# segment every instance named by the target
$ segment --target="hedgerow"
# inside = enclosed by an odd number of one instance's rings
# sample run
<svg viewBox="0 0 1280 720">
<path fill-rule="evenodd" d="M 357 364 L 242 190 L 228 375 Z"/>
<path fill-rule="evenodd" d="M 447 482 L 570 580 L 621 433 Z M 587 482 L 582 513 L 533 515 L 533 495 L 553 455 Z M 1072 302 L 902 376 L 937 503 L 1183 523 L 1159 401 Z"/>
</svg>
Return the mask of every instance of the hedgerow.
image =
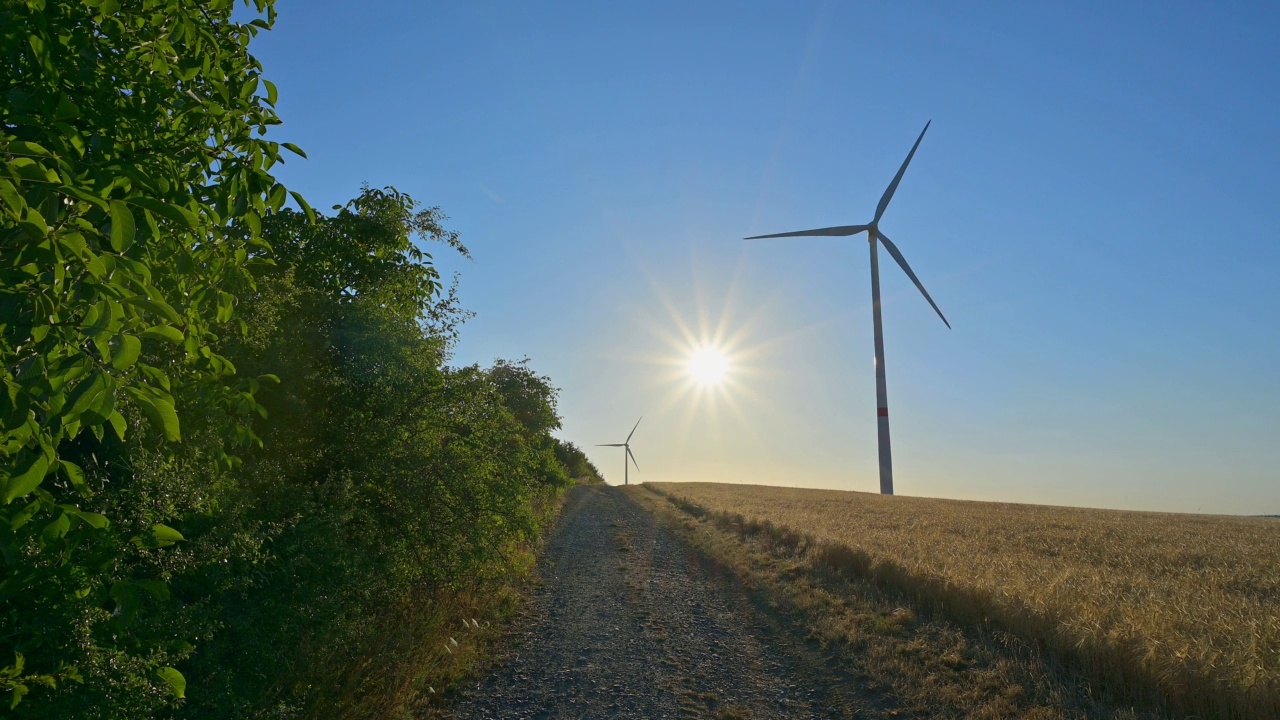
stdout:
<svg viewBox="0 0 1280 720">
<path fill-rule="evenodd" d="M 343 706 L 345 716 L 403 713 L 438 669 L 435 654 L 420 647 L 476 589 L 495 585 L 521 566 L 520 550 L 536 535 L 548 503 L 570 481 L 550 433 L 559 426 L 553 386 L 524 361 L 451 367 L 450 349 L 466 316 L 425 250 L 428 241 L 468 253 L 437 208 L 423 208 L 396 189 L 368 189 L 327 215 L 317 213 L 270 174 L 290 145 L 266 139 L 278 93 L 247 48 L 276 19 L 272 0 L 254 0 L 233 18 L 233 2 L 184 0 L 4 1 L 0 12 L 0 374 L 0 691 L 17 717 L 307 717 Z"/>
</svg>

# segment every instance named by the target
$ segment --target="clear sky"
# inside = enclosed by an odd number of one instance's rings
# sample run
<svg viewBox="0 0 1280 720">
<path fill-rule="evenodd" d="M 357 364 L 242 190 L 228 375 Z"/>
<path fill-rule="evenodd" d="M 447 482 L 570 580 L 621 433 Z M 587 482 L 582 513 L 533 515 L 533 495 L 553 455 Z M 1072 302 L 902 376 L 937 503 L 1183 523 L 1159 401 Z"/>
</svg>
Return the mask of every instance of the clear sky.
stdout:
<svg viewBox="0 0 1280 720">
<path fill-rule="evenodd" d="M 889 396 L 898 494 L 1121 508 L 1229 513 L 1280 513 L 1280 55 L 1280 4 L 1060 3 L 730 2 L 542 3 L 280 0 L 278 26 L 252 46 L 279 88 L 284 125 L 273 137 L 302 145 L 311 159 L 290 161 L 279 175 L 320 209 L 352 198 L 362 183 L 393 186 L 445 211 L 476 257 L 469 263 L 436 251 L 442 270 L 460 272 L 463 303 L 479 315 L 464 328 L 457 364 L 527 356 L 561 388 L 562 436 L 584 447 L 611 482 L 622 482 L 621 453 L 594 443 L 620 442 L 639 416 L 632 481 L 704 480 L 878 490 L 868 253 L 864 236 L 744 242 L 742 236 L 870 221 L 878 199 L 927 119 L 933 122 L 882 223 L 951 322 L 949 331 L 887 256 L 881 254 Z M 691 385 L 686 367 L 695 345 L 728 351 L 727 379 L 717 386 Z"/>
</svg>

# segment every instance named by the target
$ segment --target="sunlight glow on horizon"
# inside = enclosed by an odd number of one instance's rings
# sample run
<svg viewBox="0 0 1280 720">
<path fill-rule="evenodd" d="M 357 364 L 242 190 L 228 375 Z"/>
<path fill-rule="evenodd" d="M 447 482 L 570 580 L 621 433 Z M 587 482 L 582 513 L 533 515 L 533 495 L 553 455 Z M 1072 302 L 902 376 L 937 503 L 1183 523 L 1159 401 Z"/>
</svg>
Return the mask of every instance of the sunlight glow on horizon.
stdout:
<svg viewBox="0 0 1280 720">
<path fill-rule="evenodd" d="M 842 326 L 850 314 L 839 308 L 812 316 L 807 323 L 784 322 L 782 318 L 794 304 L 781 282 L 763 293 L 753 292 L 762 284 L 746 270 L 750 247 L 740 246 L 736 260 L 695 254 L 682 272 L 655 272 L 645 259 L 634 253 L 631 261 L 649 286 L 630 310 L 630 323 L 643 333 L 616 359 L 633 364 L 642 381 L 635 389 L 636 411 L 643 410 L 663 426 L 667 457 L 686 468 L 705 461 L 717 466 L 779 444 L 778 426 L 806 427 L 809 399 L 822 393 L 800 391 L 818 378 L 840 378 L 817 370 L 831 354 L 812 352 L 825 342 L 831 328 Z M 711 267 L 733 267 L 728 277 L 715 278 Z M 654 469 L 670 479 L 669 470 L 659 463 Z"/>
</svg>

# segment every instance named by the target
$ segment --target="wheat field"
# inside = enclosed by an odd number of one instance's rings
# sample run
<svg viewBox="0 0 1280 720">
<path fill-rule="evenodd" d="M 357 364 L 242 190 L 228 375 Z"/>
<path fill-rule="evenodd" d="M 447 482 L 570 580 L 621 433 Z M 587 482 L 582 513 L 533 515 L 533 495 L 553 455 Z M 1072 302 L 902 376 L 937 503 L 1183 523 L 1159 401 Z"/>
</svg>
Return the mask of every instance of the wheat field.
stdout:
<svg viewBox="0 0 1280 720">
<path fill-rule="evenodd" d="M 996 624 L 1060 655 L 1118 696 L 1151 701 L 1173 715 L 1215 717 L 1280 717 L 1280 519 L 1135 512 L 885 496 L 855 492 L 705 483 L 651 483 L 656 491 L 715 514 L 803 535 L 815 554 L 843 564 L 846 570 L 871 577 L 956 620 Z"/>
</svg>

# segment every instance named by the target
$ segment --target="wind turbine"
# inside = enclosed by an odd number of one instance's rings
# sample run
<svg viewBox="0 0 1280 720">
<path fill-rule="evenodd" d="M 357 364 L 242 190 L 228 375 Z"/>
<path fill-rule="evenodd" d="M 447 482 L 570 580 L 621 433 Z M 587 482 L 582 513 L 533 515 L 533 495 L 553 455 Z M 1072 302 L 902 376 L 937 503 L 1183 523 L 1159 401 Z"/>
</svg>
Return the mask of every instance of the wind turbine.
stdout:
<svg viewBox="0 0 1280 720">
<path fill-rule="evenodd" d="M 893 495 L 893 481 L 883 341 L 877 247 L 881 244 L 914 283 L 949 329 L 950 325 L 898 249 L 879 229 L 879 223 L 921 141 L 931 122 L 925 126 L 897 173 L 881 197 L 872 220 L 869 224 L 832 227 L 749 237 L 744 239 L 760 239 L 809 236 L 851 236 L 866 231 L 870 248 L 871 286 L 873 305 L 873 322 L 876 383 L 880 485 L 882 494 Z"/>
<path fill-rule="evenodd" d="M 623 443 L 605 444 L 599 444 L 598 447 L 624 447 L 624 485 L 629 484 L 628 470 L 629 470 L 627 459 L 630 458 L 631 463 L 635 464 L 638 471 L 638 465 L 629 447 L 629 442 L 639 424 L 641 417 L 631 431 Z"/>
</svg>

